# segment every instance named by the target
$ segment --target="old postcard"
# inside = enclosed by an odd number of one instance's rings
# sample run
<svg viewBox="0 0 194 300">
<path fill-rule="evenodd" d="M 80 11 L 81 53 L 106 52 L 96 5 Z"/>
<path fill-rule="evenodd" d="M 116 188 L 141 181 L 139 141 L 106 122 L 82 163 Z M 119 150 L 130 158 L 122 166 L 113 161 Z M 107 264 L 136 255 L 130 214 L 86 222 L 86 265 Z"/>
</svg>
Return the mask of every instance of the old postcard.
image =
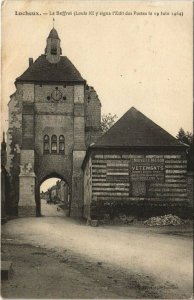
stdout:
<svg viewBox="0 0 194 300">
<path fill-rule="evenodd" d="M 193 68 L 193 3 L 189 1 L 125 1 L 5 0 L 2 4 L 1 26 L 2 32 L 1 166 L 1 200 L 2 258 L 1 269 L 3 298 L 34 299 L 125 299 L 192 299 L 193 287 L 193 234 L 192 230 L 193 206 L 193 134 L 192 130 Z"/>
</svg>

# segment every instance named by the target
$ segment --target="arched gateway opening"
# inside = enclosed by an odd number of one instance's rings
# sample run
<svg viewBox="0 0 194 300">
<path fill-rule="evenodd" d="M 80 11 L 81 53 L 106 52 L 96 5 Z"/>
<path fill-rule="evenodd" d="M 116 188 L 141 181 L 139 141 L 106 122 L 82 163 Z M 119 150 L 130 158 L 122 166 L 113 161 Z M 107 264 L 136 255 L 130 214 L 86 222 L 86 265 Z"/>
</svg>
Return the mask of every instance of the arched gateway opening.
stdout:
<svg viewBox="0 0 194 300">
<path fill-rule="evenodd" d="M 61 217 L 70 215 L 71 201 L 71 194 L 69 185 L 65 179 L 57 174 L 50 174 L 41 180 L 39 184 L 37 185 L 36 190 L 36 206 L 37 216 L 61 216 Z"/>
</svg>

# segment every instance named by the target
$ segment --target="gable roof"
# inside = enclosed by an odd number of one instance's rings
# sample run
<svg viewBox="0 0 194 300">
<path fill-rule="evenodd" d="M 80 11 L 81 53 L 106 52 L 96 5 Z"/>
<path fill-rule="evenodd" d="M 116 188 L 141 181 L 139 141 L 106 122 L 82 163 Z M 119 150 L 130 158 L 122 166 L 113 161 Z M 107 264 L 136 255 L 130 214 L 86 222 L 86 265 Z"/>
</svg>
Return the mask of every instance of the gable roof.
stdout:
<svg viewBox="0 0 194 300">
<path fill-rule="evenodd" d="M 57 81 L 66 82 L 80 82 L 84 83 L 85 81 L 79 72 L 71 62 L 66 56 L 62 56 L 60 57 L 60 61 L 57 63 L 51 63 L 46 59 L 46 55 L 42 55 L 38 57 L 38 58 L 20 77 L 16 78 L 16 82 L 59 82 Z"/>
<path fill-rule="evenodd" d="M 102 136 L 99 138 L 95 144 L 91 145 L 91 148 L 112 147 L 147 147 L 170 146 L 187 147 L 171 135 L 139 111 L 133 107 L 132 107 Z"/>
</svg>

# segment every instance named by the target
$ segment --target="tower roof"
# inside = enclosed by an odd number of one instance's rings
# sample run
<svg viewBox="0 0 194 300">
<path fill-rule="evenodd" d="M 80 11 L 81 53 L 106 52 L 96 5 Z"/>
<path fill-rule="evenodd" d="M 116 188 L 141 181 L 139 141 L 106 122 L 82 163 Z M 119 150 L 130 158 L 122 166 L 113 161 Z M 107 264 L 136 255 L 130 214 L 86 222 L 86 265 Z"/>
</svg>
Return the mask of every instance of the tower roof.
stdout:
<svg viewBox="0 0 194 300">
<path fill-rule="evenodd" d="M 85 81 L 79 72 L 71 62 L 66 56 L 61 56 L 59 62 L 53 64 L 51 63 L 47 60 L 45 55 L 42 55 L 38 57 L 38 59 L 32 64 L 31 64 L 28 68 L 20 77 L 16 78 L 16 82 L 80 82 L 84 83 Z"/>
<path fill-rule="evenodd" d="M 60 39 L 59 38 L 58 34 L 55 28 L 52 28 L 52 29 L 49 34 L 48 38 Z"/>
<path fill-rule="evenodd" d="M 177 147 L 187 147 L 171 135 L 139 111 L 133 107 L 132 107 L 101 137 L 97 141 L 96 143 L 91 146 L 91 148 L 114 147 L 164 147 L 168 146 Z"/>
</svg>

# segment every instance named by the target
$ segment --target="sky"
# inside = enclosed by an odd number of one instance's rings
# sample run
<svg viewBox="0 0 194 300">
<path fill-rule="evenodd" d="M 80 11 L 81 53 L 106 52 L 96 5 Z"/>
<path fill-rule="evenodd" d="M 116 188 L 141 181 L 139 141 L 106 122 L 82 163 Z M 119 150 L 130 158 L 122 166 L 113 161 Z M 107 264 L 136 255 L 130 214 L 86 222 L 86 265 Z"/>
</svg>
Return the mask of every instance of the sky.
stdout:
<svg viewBox="0 0 194 300">
<path fill-rule="evenodd" d="M 49 187 L 51 187 L 56 184 L 57 181 L 59 181 L 59 178 L 51 178 L 46 180 L 41 184 L 40 188 L 40 192 L 45 192 L 47 191 Z"/>
<path fill-rule="evenodd" d="M 53 25 L 53 16 L 55 20 L 54 25 L 58 32 L 61 42 L 62 53 L 69 58 L 79 71 L 88 84 L 94 87 L 102 103 L 102 114 L 110 113 L 115 114 L 120 118 L 132 105 L 170 133 L 175 136 L 181 126 L 187 131 L 192 131 L 192 72 L 192 30 L 193 26 L 192 13 L 192 1 L 96 1 L 57 1 L 5 0 L 2 9 L 2 97 L 1 101 L 2 115 L 2 131 L 8 128 L 7 104 L 10 96 L 15 90 L 14 81 L 19 76 L 27 69 L 29 56 L 35 58 L 44 53 L 46 39 Z M 28 12 L 35 12 L 40 15 L 24 15 Z"/>
</svg>

